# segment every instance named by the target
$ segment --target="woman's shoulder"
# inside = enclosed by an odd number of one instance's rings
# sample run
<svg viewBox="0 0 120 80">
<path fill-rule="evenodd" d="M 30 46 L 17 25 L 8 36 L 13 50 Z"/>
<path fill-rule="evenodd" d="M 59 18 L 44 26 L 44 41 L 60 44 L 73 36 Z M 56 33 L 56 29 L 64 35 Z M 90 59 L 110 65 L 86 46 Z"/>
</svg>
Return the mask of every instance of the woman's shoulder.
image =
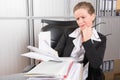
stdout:
<svg viewBox="0 0 120 80">
<path fill-rule="evenodd" d="M 106 40 L 108 38 L 103 34 L 98 32 L 99 37 L 103 40 Z"/>
<path fill-rule="evenodd" d="M 77 27 L 72 27 L 74 28 L 67 28 L 65 31 L 66 34 L 69 34 L 73 32 L 76 28 Z"/>
</svg>

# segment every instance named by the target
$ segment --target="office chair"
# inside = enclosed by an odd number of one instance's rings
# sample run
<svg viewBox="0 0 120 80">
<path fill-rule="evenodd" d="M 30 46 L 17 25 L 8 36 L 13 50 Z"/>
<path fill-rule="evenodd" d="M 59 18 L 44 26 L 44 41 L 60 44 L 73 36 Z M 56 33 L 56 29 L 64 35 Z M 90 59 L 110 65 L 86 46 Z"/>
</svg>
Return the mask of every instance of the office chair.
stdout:
<svg viewBox="0 0 120 80">
<path fill-rule="evenodd" d="M 50 31 L 51 33 L 51 47 L 54 48 L 55 48 L 60 38 L 66 29 L 67 30 L 69 27 L 71 29 L 79 27 L 78 26 L 75 20 L 71 21 L 62 21 L 58 20 L 60 21 L 55 20 L 51 20 L 43 19 L 41 20 L 42 24 L 46 23 L 48 24 L 44 26 L 43 24 L 43 26 L 41 30 L 41 31 L 45 32 L 46 31 Z"/>
</svg>

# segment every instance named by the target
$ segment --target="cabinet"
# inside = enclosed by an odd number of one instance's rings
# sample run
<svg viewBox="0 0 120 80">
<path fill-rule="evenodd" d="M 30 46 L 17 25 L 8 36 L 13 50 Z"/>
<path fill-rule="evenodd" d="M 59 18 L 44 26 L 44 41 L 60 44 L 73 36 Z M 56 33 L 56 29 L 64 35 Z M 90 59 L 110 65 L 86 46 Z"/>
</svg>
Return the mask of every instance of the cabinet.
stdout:
<svg viewBox="0 0 120 80">
<path fill-rule="evenodd" d="M 116 15 L 119 16 L 120 16 L 120 0 L 117 0 L 116 11 Z"/>
<path fill-rule="evenodd" d="M 120 80 L 120 70 L 119 66 L 120 62 L 120 59 L 115 59 L 114 62 L 114 69 L 113 70 L 109 72 L 105 72 L 105 80 Z"/>
</svg>

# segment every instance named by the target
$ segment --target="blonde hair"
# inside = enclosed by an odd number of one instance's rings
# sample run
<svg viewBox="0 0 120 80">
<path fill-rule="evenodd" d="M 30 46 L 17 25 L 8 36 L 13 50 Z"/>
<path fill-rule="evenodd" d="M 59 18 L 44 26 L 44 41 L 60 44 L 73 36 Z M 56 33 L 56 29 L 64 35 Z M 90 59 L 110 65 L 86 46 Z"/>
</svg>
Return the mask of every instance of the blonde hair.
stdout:
<svg viewBox="0 0 120 80">
<path fill-rule="evenodd" d="M 92 15 L 93 14 L 95 13 L 95 9 L 94 8 L 90 2 L 78 2 L 80 3 L 76 4 L 73 10 L 73 13 L 77 10 L 82 8 L 88 10 L 88 13 Z"/>
</svg>

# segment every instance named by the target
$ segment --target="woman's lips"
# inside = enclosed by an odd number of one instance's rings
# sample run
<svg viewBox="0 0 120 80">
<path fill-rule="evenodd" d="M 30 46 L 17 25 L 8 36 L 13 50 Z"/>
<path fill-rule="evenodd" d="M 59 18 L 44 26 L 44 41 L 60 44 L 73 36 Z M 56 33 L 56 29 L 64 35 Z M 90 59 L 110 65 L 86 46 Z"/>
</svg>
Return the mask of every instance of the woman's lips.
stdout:
<svg viewBox="0 0 120 80">
<path fill-rule="evenodd" d="M 84 27 L 84 25 L 80 25 L 80 27 Z"/>
</svg>

